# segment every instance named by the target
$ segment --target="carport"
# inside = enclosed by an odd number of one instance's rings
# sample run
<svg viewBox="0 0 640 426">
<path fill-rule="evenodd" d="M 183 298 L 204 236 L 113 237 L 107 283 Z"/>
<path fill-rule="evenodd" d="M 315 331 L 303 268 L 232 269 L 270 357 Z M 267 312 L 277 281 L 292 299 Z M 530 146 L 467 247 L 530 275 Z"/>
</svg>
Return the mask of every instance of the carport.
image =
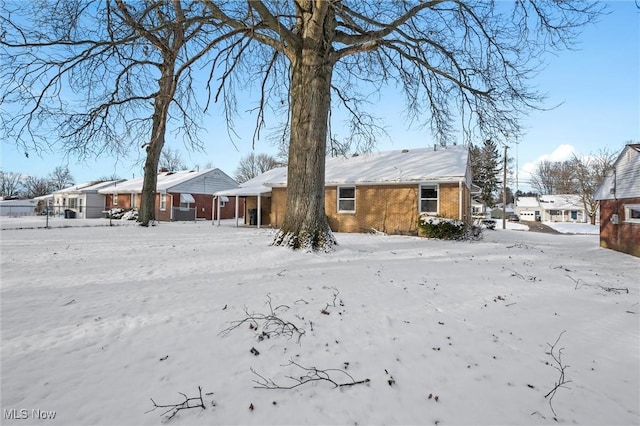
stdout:
<svg viewBox="0 0 640 426">
<path fill-rule="evenodd" d="M 217 213 L 217 225 L 220 226 L 220 208 L 222 197 L 235 197 L 235 219 L 236 227 L 239 227 L 239 197 L 257 197 L 257 221 L 256 225 L 259 229 L 262 222 L 261 205 L 261 198 L 264 196 L 271 196 L 271 187 L 261 186 L 241 187 L 217 192 L 214 194 L 215 198 Z"/>
</svg>

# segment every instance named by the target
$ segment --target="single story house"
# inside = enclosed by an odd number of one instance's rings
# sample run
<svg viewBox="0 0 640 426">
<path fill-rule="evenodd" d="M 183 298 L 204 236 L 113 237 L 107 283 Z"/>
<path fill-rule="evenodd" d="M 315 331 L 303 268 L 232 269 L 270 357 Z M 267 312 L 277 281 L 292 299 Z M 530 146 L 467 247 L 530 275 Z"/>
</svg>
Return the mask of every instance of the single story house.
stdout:
<svg viewBox="0 0 640 426">
<path fill-rule="evenodd" d="M 541 211 L 541 220 L 552 222 L 573 222 L 586 223 L 588 218 L 585 212 L 584 203 L 579 195 L 571 194 L 566 194 L 562 195 L 546 195 L 540 196 L 539 200 Z"/>
<path fill-rule="evenodd" d="M 515 209 L 515 213 L 519 215 L 520 220 L 525 221 L 537 221 L 541 220 L 541 216 L 542 210 L 539 201 L 537 197 L 517 197 L 515 201 L 516 206 Z"/>
<path fill-rule="evenodd" d="M 25 216 L 31 216 L 36 214 L 37 203 L 35 199 L 18 199 L 6 200 L 0 199 L 0 216 L 12 217 Z"/>
<path fill-rule="evenodd" d="M 77 218 L 86 219 L 103 217 L 103 212 L 105 208 L 105 195 L 98 192 L 99 190 L 124 181 L 125 180 L 113 181 L 91 182 L 79 184 L 57 191 L 52 194 L 52 202 L 48 207 L 53 214 L 63 216 L 66 218 Z"/>
<path fill-rule="evenodd" d="M 327 158 L 325 168 L 325 210 L 331 229 L 335 232 L 367 232 L 375 230 L 391 234 L 416 234 L 418 229 L 418 219 L 421 214 L 446 217 L 470 222 L 472 218 L 471 209 L 472 185 L 468 150 L 461 146 L 452 146 L 369 153 L 348 157 Z M 287 168 L 281 166 L 242 184 L 239 188 L 218 193 L 227 196 L 241 196 L 246 198 L 245 224 L 267 225 L 277 228 L 282 225 L 285 213 L 287 190 Z"/>
<path fill-rule="evenodd" d="M 640 144 L 627 144 L 614 163 L 612 173 L 605 178 L 594 194 L 594 198 L 600 202 L 600 246 L 640 257 Z"/>
<path fill-rule="evenodd" d="M 155 215 L 156 219 L 161 221 L 192 220 L 203 219 L 210 220 L 214 218 L 214 205 L 215 193 L 222 190 L 239 187 L 237 182 L 219 169 L 213 168 L 197 171 L 159 172 L 157 177 L 156 196 L 155 204 L 156 210 Z M 115 183 L 98 191 L 106 196 L 104 210 L 108 210 L 116 208 L 129 209 L 138 208 L 140 203 L 144 177 L 133 179 Z M 221 199 L 219 212 L 222 219 L 234 217 L 234 207 L 226 197 Z"/>
</svg>

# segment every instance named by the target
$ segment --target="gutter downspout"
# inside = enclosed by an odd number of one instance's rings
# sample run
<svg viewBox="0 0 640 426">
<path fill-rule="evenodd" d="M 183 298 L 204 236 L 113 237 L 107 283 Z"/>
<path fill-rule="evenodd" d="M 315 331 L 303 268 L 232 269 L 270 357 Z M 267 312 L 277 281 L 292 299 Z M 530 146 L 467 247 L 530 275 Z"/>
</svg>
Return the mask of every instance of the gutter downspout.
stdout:
<svg viewBox="0 0 640 426">
<path fill-rule="evenodd" d="M 218 226 L 220 226 L 221 220 L 221 197 L 219 196 L 216 197 L 217 201 L 217 216 Z"/>
<path fill-rule="evenodd" d="M 463 221 L 463 206 L 462 204 L 463 200 L 462 181 L 459 181 L 459 220 Z"/>
<path fill-rule="evenodd" d="M 238 216 L 239 210 L 239 198 L 237 194 L 235 197 L 235 215 L 236 227 L 240 226 L 239 225 L 239 214 Z"/>
<path fill-rule="evenodd" d="M 258 194 L 257 207 L 257 229 L 261 228 L 260 227 L 261 221 L 261 194 Z"/>
</svg>

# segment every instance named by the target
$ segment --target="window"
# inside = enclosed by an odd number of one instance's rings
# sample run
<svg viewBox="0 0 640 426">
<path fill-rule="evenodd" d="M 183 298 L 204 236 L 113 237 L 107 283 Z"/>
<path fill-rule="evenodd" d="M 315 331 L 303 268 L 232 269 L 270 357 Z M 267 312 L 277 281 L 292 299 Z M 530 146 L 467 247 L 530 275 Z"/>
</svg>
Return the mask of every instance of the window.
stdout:
<svg viewBox="0 0 640 426">
<path fill-rule="evenodd" d="M 75 209 L 77 206 L 77 198 L 69 198 L 69 208 L 71 209 Z"/>
<path fill-rule="evenodd" d="M 624 208 L 625 213 L 624 220 L 626 222 L 636 223 L 640 223 L 640 204 L 631 204 L 629 205 L 625 205 Z"/>
<path fill-rule="evenodd" d="M 79 212 L 82 213 L 83 209 L 83 199 L 81 198 L 78 199 L 78 204 Z"/>
<path fill-rule="evenodd" d="M 160 210 L 166 210 L 166 196 L 165 194 L 161 194 L 159 195 L 160 205 Z"/>
<path fill-rule="evenodd" d="M 132 194 L 131 195 L 131 208 L 134 209 L 136 208 L 136 194 L 134 193 Z"/>
<path fill-rule="evenodd" d="M 114 205 L 118 205 L 118 194 L 116 193 L 114 193 L 112 197 L 112 204 Z"/>
<path fill-rule="evenodd" d="M 438 214 L 438 189 L 439 189 L 437 184 L 430 184 L 426 185 L 420 185 L 420 213 L 431 213 Z"/>
<path fill-rule="evenodd" d="M 355 212 L 355 187 L 351 186 L 352 187 L 338 187 L 338 207 L 337 205 L 338 212 Z"/>
</svg>

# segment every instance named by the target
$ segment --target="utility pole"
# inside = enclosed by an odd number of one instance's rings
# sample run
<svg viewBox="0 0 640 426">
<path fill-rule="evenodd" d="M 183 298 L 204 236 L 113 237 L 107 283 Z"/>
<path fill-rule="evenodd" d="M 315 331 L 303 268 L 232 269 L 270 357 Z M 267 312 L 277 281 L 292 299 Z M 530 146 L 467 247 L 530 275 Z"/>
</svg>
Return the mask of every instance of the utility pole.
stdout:
<svg viewBox="0 0 640 426">
<path fill-rule="evenodd" d="M 504 148 L 503 171 L 503 199 L 502 230 L 506 229 L 506 203 L 507 197 L 506 193 L 507 169 L 507 145 L 505 144 Z"/>
</svg>

